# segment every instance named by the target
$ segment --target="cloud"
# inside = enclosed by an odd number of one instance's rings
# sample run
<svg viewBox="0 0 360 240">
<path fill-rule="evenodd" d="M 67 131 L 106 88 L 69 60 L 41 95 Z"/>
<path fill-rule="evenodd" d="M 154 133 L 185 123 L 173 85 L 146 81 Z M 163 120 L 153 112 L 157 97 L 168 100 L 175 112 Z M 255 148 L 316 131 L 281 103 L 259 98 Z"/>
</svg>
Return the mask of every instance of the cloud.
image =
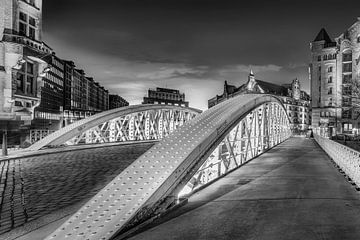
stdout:
<svg viewBox="0 0 360 240">
<path fill-rule="evenodd" d="M 292 69 L 307 67 L 308 65 L 308 63 L 289 63 L 287 67 L 287 68 Z"/>
<path fill-rule="evenodd" d="M 257 73 L 268 72 L 278 72 L 283 68 L 280 66 L 272 64 L 264 65 L 245 65 L 241 64 L 239 65 L 235 65 L 227 66 L 219 70 L 220 75 L 223 75 L 227 73 L 249 73 L 251 69 L 252 69 L 255 74 Z"/>
<path fill-rule="evenodd" d="M 155 80 L 168 79 L 176 78 L 185 76 L 190 77 L 188 76 L 195 77 L 200 77 L 204 74 L 205 74 L 207 70 L 206 66 L 195 67 L 191 67 L 179 65 L 178 66 L 170 64 L 165 64 L 168 66 L 163 66 L 159 68 L 152 71 L 148 71 L 143 73 L 137 74 L 136 77 L 143 79 Z"/>
</svg>

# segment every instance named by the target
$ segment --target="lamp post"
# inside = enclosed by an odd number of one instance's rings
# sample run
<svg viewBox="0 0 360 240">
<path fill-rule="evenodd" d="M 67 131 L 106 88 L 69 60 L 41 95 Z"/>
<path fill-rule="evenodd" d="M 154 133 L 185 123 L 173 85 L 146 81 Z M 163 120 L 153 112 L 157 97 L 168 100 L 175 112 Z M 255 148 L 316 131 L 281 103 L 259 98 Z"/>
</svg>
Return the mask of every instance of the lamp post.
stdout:
<svg viewBox="0 0 360 240">
<path fill-rule="evenodd" d="M 3 131 L 2 138 L 2 154 L 3 156 L 7 156 L 8 155 L 7 146 L 7 130 L 6 127 Z"/>
</svg>

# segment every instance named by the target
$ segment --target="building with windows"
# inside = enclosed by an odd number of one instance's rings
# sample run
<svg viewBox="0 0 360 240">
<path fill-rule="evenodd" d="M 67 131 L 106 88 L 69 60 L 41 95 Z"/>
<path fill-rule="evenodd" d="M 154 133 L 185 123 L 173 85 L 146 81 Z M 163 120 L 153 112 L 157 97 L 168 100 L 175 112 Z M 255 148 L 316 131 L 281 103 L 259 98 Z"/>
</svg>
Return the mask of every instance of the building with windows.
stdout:
<svg viewBox="0 0 360 240">
<path fill-rule="evenodd" d="M 123 98 L 121 96 L 117 95 L 110 94 L 109 97 L 109 109 L 113 109 L 122 107 L 129 106 L 129 102 L 128 102 Z"/>
<path fill-rule="evenodd" d="M 41 89 L 41 95 L 40 102 L 39 106 L 35 108 L 33 120 L 31 126 L 32 129 L 36 129 L 57 130 L 62 127 L 62 121 L 64 98 L 64 61 L 52 54 L 52 55 L 47 56 L 43 59 L 48 63 L 48 70 L 43 78 Z"/>
<path fill-rule="evenodd" d="M 315 39 L 310 43 L 311 57 L 311 62 L 309 68 L 311 86 L 312 112 L 312 127 L 321 134 L 329 136 L 339 133 L 348 133 L 357 132 L 359 128 L 360 114 L 359 109 L 353 106 L 359 103 L 359 99 L 354 98 L 353 94 L 354 86 L 353 81 L 360 81 L 360 68 L 359 64 L 360 58 L 360 17 L 356 22 L 337 38 L 333 39 L 329 36 L 325 29 L 321 29 Z"/>
<path fill-rule="evenodd" d="M 63 106 L 64 111 L 63 118 L 63 126 L 65 126 L 81 119 L 83 119 L 96 113 L 110 109 L 109 108 L 109 95 L 107 90 L 98 83 L 94 81 L 94 79 L 90 77 L 87 77 L 84 71 L 76 68 L 74 62 L 70 61 L 64 61 L 64 83 Z"/>
<path fill-rule="evenodd" d="M 310 103 L 310 96 L 306 92 L 301 90 L 300 80 L 294 79 L 291 84 L 279 85 L 264 81 L 256 79 L 252 71 L 251 71 L 248 78 L 248 81 L 244 84 L 238 87 L 229 84 L 225 80 L 223 93 L 222 95 L 218 95 L 208 100 L 208 107 L 210 108 L 222 102 L 239 94 L 257 93 L 264 94 L 270 94 L 278 96 L 282 101 L 289 117 L 290 121 L 290 126 L 294 132 L 303 132 L 307 130 L 311 122 Z"/>
<path fill-rule="evenodd" d="M 42 32 L 42 0 L 0 0 L 0 100 L 0 125 L 1 130 L 16 131 L 20 129 L 24 132 L 29 129 L 34 115 L 34 109 L 40 104 L 41 86 L 47 65 L 43 58 L 52 54 L 52 49 L 43 42 L 41 34 Z"/>
<path fill-rule="evenodd" d="M 156 88 L 156 90 L 149 89 L 148 92 L 148 96 L 144 97 L 142 105 L 143 104 L 161 104 L 174 105 L 188 107 L 190 103 L 185 101 L 185 94 L 180 92 L 179 90 L 164 88 Z"/>
</svg>

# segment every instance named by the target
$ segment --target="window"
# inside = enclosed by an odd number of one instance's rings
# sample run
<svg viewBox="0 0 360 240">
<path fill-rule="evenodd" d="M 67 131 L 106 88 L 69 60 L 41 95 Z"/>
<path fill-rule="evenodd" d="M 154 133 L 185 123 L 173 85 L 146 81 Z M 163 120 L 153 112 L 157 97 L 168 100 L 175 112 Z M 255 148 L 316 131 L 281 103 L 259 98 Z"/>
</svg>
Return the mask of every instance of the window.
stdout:
<svg viewBox="0 0 360 240">
<path fill-rule="evenodd" d="M 16 87 L 17 91 L 17 92 L 22 93 L 24 93 L 24 75 L 18 72 L 17 74 L 16 81 L 17 89 Z"/>
<path fill-rule="evenodd" d="M 321 66 L 319 66 L 318 69 L 319 72 L 321 72 Z"/>
<path fill-rule="evenodd" d="M 328 94 L 332 94 L 333 93 L 332 88 L 331 86 L 328 91 Z"/>
<path fill-rule="evenodd" d="M 35 23 L 35 19 L 30 16 L 29 17 L 29 24 L 34 27 L 36 26 Z"/>
<path fill-rule="evenodd" d="M 324 61 L 328 59 L 327 55 L 324 55 L 323 59 Z"/>
<path fill-rule="evenodd" d="M 351 62 L 349 63 L 343 63 L 343 72 L 352 72 L 352 63 Z"/>
<path fill-rule="evenodd" d="M 19 15 L 19 34 L 22 35 L 27 36 L 32 39 L 35 39 L 36 22 L 35 18 L 32 17 L 22 12 L 20 12 Z"/>
<path fill-rule="evenodd" d="M 328 83 L 332 83 L 333 81 L 331 80 L 333 80 L 331 75 L 328 79 Z"/>
<path fill-rule="evenodd" d="M 343 62 L 352 61 L 352 52 L 344 52 L 343 55 Z"/>
<path fill-rule="evenodd" d="M 317 61 L 321 61 L 321 56 L 319 55 L 317 59 Z"/>
<path fill-rule="evenodd" d="M 347 75 L 343 75 L 343 84 L 350 83 L 351 82 L 352 74 L 345 74 Z"/>
<path fill-rule="evenodd" d="M 332 100 L 333 102 L 332 98 L 329 98 L 329 104 L 327 105 L 332 106 Z"/>
<path fill-rule="evenodd" d="M 22 68 L 17 72 L 16 77 L 16 81 L 17 89 L 16 93 L 30 95 L 35 95 L 35 87 L 34 89 L 35 79 L 36 79 L 34 73 L 35 75 L 34 64 L 31 62 L 27 61 L 27 62 L 23 64 Z"/>
<path fill-rule="evenodd" d="M 22 102 L 18 101 L 15 101 L 15 106 L 16 106 L 22 107 L 23 105 L 22 106 Z"/>
<path fill-rule="evenodd" d="M 360 34 L 357 38 L 357 43 L 360 43 Z"/>
<path fill-rule="evenodd" d="M 27 15 L 25 13 L 21 12 L 19 14 L 19 19 L 24 22 L 27 22 Z"/>
<path fill-rule="evenodd" d="M 21 22 L 19 22 L 19 34 L 25 36 L 27 35 L 26 24 L 25 24 Z"/>
<path fill-rule="evenodd" d="M 330 67 L 329 66 L 327 70 L 329 71 L 327 72 L 332 72 L 333 71 L 333 67 L 331 66 Z"/>
</svg>

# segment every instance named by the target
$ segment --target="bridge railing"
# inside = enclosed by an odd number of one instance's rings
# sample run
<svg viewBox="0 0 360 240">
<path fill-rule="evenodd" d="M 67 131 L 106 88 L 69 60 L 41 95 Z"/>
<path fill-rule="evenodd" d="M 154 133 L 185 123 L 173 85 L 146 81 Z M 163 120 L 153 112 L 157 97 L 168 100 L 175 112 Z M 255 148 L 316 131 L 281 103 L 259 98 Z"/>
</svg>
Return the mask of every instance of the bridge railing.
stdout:
<svg viewBox="0 0 360 240">
<path fill-rule="evenodd" d="M 322 137 L 314 133 L 314 137 L 316 141 L 321 147 L 333 160 L 352 180 L 360 188 L 360 152 L 336 142 L 327 138 Z"/>
</svg>

